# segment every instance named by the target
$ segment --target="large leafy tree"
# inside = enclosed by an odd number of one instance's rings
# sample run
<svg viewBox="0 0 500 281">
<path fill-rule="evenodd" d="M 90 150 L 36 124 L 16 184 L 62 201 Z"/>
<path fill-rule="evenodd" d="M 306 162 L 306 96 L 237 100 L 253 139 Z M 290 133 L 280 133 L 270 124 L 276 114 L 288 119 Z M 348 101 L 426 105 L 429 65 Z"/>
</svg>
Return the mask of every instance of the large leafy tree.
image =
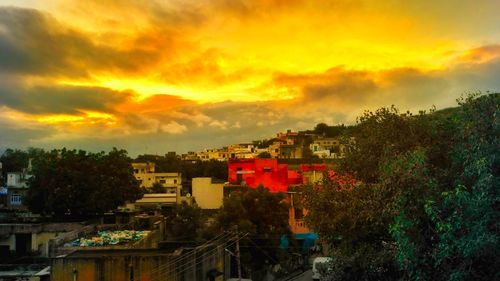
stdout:
<svg viewBox="0 0 500 281">
<path fill-rule="evenodd" d="M 352 174 L 358 179 L 368 184 L 379 182 L 380 170 L 384 163 L 396 156 L 415 149 L 419 147 L 427 146 L 431 139 L 431 129 L 428 117 L 423 112 L 415 116 L 408 112 L 400 113 L 396 107 L 393 106 L 389 108 L 380 108 L 374 112 L 368 111 L 358 118 L 358 125 L 351 130 L 350 135 L 355 138 L 355 142 L 347 151 L 347 155 L 343 160 L 341 164 L 341 169 L 345 172 Z"/>
<path fill-rule="evenodd" d="M 7 173 L 12 172 L 19 172 L 24 170 L 27 166 L 29 157 L 27 152 L 22 150 L 14 149 L 10 149 L 5 150 L 3 154 L 0 157 L 0 161 L 2 164 L 2 169 L 3 177 L 5 177 Z"/>
<path fill-rule="evenodd" d="M 180 241 L 194 241 L 198 239 L 203 226 L 203 217 L 201 209 L 196 204 L 192 205 L 187 204 L 185 201 L 180 204 L 176 205 L 175 209 L 174 209 L 172 214 L 167 218 L 168 224 L 167 232 L 171 240 Z"/>
<path fill-rule="evenodd" d="M 359 182 L 355 184 L 349 181 L 334 181 L 326 179 L 322 185 L 306 186 L 303 189 L 304 206 L 308 211 L 306 218 L 307 223 L 317 232 L 323 241 L 329 244 L 334 265 L 332 275 L 333 280 L 395 280 L 399 275 L 396 265 L 393 260 L 394 247 L 390 244 L 392 240 L 386 229 L 391 219 L 384 212 L 386 206 L 381 199 L 384 195 L 381 190 Z"/>
<path fill-rule="evenodd" d="M 34 148 L 29 148 L 26 152 L 25 150 L 13 149 L 7 148 L 0 157 L 0 163 L 2 163 L 2 168 L 1 170 L 5 179 L 7 173 L 14 172 L 21 172 L 28 168 L 29 163 L 29 159 L 33 159 L 37 158 L 45 153 L 42 149 Z"/>
<path fill-rule="evenodd" d="M 365 280 L 398 278 L 399 273 L 404 280 L 494 280 L 499 278 L 495 270 L 499 264 L 498 224 L 499 214 L 498 194 L 499 124 L 499 93 L 480 96 L 470 96 L 460 101 L 460 107 L 416 116 L 406 113 L 401 114 L 394 107 L 380 109 L 375 112 L 367 112 L 359 118 L 359 123 L 351 132 L 356 141 L 341 164 L 341 170 L 355 176 L 361 182 L 348 188 L 335 183 L 326 183 L 323 188 L 309 187 L 306 191 L 306 207 L 310 210 L 307 220 L 333 248 L 334 268 L 337 272 L 331 279 L 338 280 Z M 392 270 L 394 262 L 398 264 L 401 271 Z M 376 274 L 385 271 L 383 278 Z"/>
<path fill-rule="evenodd" d="M 391 229 L 398 244 L 398 261 L 406 273 L 406 280 L 500 280 L 500 275 L 496 269 L 500 266 L 500 249 L 498 223 L 500 218 L 499 201 L 499 135 L 500 129 L 498 117 L 500 102 L 500 94 L 492 94 L 481 96 L 471 95 L 460 101 L 460 107 L 453 117 L 455 128 L 448 150 L 449 166 L 440 170 L 453 177 L 435 177 L 434 181 L 439 187 L 440 193 L 434 196 L 428 196 L 425 202 L 418 205 L 427 215 L 419 221 L 414 221 L 414 215 L 402 209 Z"/>
<path fill-rule="evenodd" d="M 241 242 L 242 263 L 245 269 L 249 269 L 255 272 L 264 270 L 267 266 L 280 263 L 286 258 L 286 252 L 280 248 L 280 244 L 282 236 L 291 234 L 288 222 L 288 205 L 284 200 L 286 195 L 279 193 L 272 193 L 266 188 L 260 185 L 257 189 L 249 188 L 243 188 L 240 190 L 231 192 L 229 197 L 225 198 L 223 204 L 216 218 L 216 229 L 221 230 L 237 231 L 241 234 L 246 234 L 245 238 Z"/>
<path fill-rule="evenodd" d="M 406 181 L 410 182 L 421 177 L 417 175 L 398 178 L 398 175 L 407 175 L 406 169 L 418 163 L 417 155 L 409 156 L 408 152 L 420 149 L 430 144 L 432 131 L 428 117 L 423 112 L 415 116 L 407 112 L 401 113 L 394 107 L 390 108 L 382 108 L 374 112 L 365 112 L 358 120 L 358 125 L 350 129 L 348 137 L 354 136 L 355 141 L 347 151 L 347 157 L 340 162 L 340 171 L 355 177 L 359 181 L 355 184 L 345 179 L 326 180 L 322 186 L 309 186 L 304 189 L 305 206 L 309 211 L 306 219 L 311 227 L 319 233 L 323 240 L 331 245 L 335 280 L 375 280 L 382 279 L 389 280 L 399 279 L 400 273 L 394 260 L 395 250 L 394 240 L 388 231 L 398 207 L 400 194 L 404 190 L 399 188 Z"/>
<path fill-rule="evenodd" d="M 29 190 L 26 201 L 29 208 L 34 212 L 43 214 L 61 216 L 68 213 L 74 216 L 86 216 L 99 214 L 114 208 L 128 200 L 135 200 L 141 196 L 140 188 L 132 173 L 131 161 L 128 157 L 126 151 L 114 149 L 108 153 L 91 153 L 81 150 L 71 150 L 63 149 L 50 151 L 35 159 L 33 166 L 33 176 L 29 182 Z"/>
</svg>

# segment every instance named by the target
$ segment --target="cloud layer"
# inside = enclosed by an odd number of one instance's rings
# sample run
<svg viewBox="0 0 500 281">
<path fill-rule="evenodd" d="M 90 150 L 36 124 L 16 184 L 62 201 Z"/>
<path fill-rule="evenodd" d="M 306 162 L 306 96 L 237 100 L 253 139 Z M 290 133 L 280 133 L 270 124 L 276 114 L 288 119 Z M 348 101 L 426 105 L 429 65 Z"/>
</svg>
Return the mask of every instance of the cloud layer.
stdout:
<svg viewBox="0 0 500 281">
<path fill-rule="evenodd" d="M 270 137 L 279 130 L 312 128 L 316 123 L 352 123 L 363 110 L 394 104 L 404 111 L 454 106 L 456 97 L 468 92 L 500 91 L 500 27 L 494 11 L 500 8 L 494 1 L 477 2 L 472 10 L 467 1 L 457 1 L 453 7 L 440 3 L 422 5 L 420 1 L 411 1 L 403 6 L 381 4 L 377 1 L 224 1 L 84 1 L 38 2 L 30 6 L 16 7 L 17 3 L 0 7 L 0 108 L 2 133 L 0 148 L 35 146 L 50 148 L 65 146 L 96 150 L 123 147 L 133 153 L 163 153 L 174 150 L 181 152 Z M 446 16 L 460 17 L 460 21 Z"/>
</svg>

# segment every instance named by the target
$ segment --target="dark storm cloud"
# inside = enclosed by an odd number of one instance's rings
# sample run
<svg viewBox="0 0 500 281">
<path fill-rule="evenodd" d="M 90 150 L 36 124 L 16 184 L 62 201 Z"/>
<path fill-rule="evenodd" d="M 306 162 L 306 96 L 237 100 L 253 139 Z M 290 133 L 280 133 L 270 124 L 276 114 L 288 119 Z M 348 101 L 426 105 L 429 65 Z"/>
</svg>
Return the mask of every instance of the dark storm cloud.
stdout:
<svg viewBox="0 0 500 281">
<path fill-rule="evenodd" d="M 303 104 L 314 104 L 331 102 L 340 105 L 363 104 L 378 90 L 378 86 L 373 77 L 373 73 L 365 71 L 354 71 L 346 70 L 341 67 L 336 67 L 328 70 L 323 73 L 307 74 L 300 75 L 280 74 L 275 75 L 272 83 L 292 89 L 299 89 L 299 95 L 296 100 Z"/>
<path fill-rule="evenodd" d="M 131 95 L 130 93 L 114 91 L 106 88 L 96 87 L 64 86 L 63 85 L 27 87 L 16 83 L 8 83 L 3 81 L 0 90 L 0 103 L 12 109 L 30 114 L 78 114 L 82 110 L 91 110 L 103 112 L 112 112 L 114 104 L 125 101 Z"/>
<path fill-rule="evenodd" d="M 60 24 L 52 17 L 37 10 L 8 7 L 0 7 L 0 73 L 25 74 L 45 76 L 82 77 L 88 77 L 91 70 L 99 70 L 105 72 L 114 72 L 136 73 L 146 66 L 154 63 L 158 58 L 158 53 L 134 48 L 127 50 L 119 50 L 106 46 L 93 43 L 86 35 L 78 31 L 66 28 Z"/>
<path fill-rule="evenodd" d="M 323 83 L 315 84 L 304 86 L 303 92 L 304 96 L 304 100 L 315 101 L 319 102 L 333 100 L 345 102 L 349 100 L 355 99 L 359 102 L 364 102 L 370 94 L 376 91 L 377 86 L 373 80 L 372 80 L 364 74 L 351 74 L 345 73 L 338 77 L 332 77 L 332 79 Z"/>
</svg>

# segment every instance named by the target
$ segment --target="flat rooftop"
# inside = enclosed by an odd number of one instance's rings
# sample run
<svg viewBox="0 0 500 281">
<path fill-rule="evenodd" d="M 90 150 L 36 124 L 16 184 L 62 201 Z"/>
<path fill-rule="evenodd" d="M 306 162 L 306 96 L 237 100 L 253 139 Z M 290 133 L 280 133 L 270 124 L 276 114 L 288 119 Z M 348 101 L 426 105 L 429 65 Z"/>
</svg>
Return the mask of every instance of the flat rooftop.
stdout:
<svg viewBox="0 0 500 281">
<path fill-rule="evenodd" d="M 113 256 L 142 256 L 144 257 L 153 255 L 156 256 L 174 256 L 178 255 L 174 252 L 157 249 L 99 249 L 95 250 L 91 249 L 81 249 L 83 250 L 78 250 L 71 253 L 67 255 L 58 257 L 56 258 L 91 258 Z"/>
</svg>

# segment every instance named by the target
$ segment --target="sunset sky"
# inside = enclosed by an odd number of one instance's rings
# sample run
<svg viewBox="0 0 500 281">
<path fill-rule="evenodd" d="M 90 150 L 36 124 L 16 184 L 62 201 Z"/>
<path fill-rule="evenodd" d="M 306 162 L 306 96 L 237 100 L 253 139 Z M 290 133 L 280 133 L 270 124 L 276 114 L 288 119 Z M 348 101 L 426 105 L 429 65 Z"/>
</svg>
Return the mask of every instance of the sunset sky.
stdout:
<svg viewBox="0 0 500 281">
<path fill-rule="evenodd" d="M 488 0 L 421 1 L 374 0 L 370 1 L 232 0 L 193 1 L 183 0 L 144 1 L 138 0 L 46 0 L 0 0 L 0 151 L 6 147 L 79 148 L 93 151 L 108 150 L 113 146 L 127 149 L 133 157 L 138 154 L 194 151 L 241 142 L 272 137 L 277 131 L 310 129 L 320 122 L 353 124 L 364 110 L 394 104 L 403 111 L 456 106 L 455 99 L 468 92 L 500 92 L 500 1 Z"/>
</svg>

